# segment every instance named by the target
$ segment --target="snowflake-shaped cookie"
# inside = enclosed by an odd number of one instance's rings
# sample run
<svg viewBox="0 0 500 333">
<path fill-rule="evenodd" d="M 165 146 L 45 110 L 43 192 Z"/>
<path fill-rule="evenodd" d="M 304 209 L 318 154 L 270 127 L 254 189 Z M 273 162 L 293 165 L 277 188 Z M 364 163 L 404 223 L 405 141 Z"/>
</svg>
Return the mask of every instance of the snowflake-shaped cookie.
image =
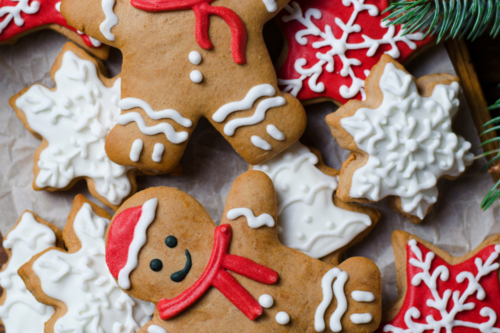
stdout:
<svg viewBox="0 0 500 333">
<path fill-rule="evenodd" d="M 0 310 L 0 319 L 5 328 L 6 332 L 36 333 L 43 332 L 45 323 L 51 318 L 54 313 L 54 307 L 45 305 L 37 301 L 33 295 L 28 291 L 17 271 L 20 267 L 26 263 L 35 255 L 51 247 L 62 246 L 62 242 L 60 241 L 61 233 L 57 228 L 42 220 L 32 213 L 27 211 L 21 217 L 12 230 L 8 233 L 3 242 L 3 246 L 7 251 L 10 260 L 0 273 L 0 285 L 4 289 L 1 301 Z"/>
<path fill-rule="evenodd" d="M 387 311 L 389 315 L 388 322 L 382 325 L 378 332 L 407 333 L 440 332 L 466 333 L 475 332 L 500 332 L 500 323 L 498 319 L 500 312 L 500 286 L 498 277 L 500 246 L 497 235 L 486 241 L 471 253 L 459 258 L 452 257 L 443 251 L 405 232 L 397 231 L 393 236 L 393 244 L 397 268 L 397 272 L 406 272 L 406 276 L 402 274 L 398 274 L 399 285 L 404 287 L 400 296 L 401 300 L 397 304 Z"/>
<path fill-rule="evenodd" d="M 120 110 L 117 104 L 120 98 L 120 78 L 106 79 L 97 68 L 98 63 L 71 43 L 67 43 L 54 65 L 51 73 L 58 88 L 52 90 L 40 85 L 35 85 L 11 98 L 11 104 L 15 109 L 18 116 L 29 130 L 38 137 L 42 137 L 44 141 L 35 155 L 35 178 L 33 186 L 37 190 L 45 189 L 50 190 L 68 189 L 80 178 L 86 178 L 91 193 L 115 210 L 125 198 L 132 193 L 135 188 L 134 172 L 132 168 L 119 165 L 113 162 L 107 157 L 104 147 L 106 137 L 116 123 L 116 117 L 120 115 Z"/>
<path fill-rule="evenodd" d="M 0 44 L 11 43 L 30 32 L 48 28 L 56 31 L 64 35 L 101 59 L 107 59 L 109 51 L 108 46 L 102 44 L 97 40 L 88 36 L 69 25 L 60 12 L 61 0 L 2 0 L 0 3 Z"/>
<path fill-rule="evenodd" d="M 432 39 L 423 39 L 423 34 L 419 33 L 404 35 L 404 29 L 398 26 L 388 26 L 382 21 L 389 13 L 381 14 L 388 6 L 387 0 L 296 0 L 288 4 L 280 15 L 278 19 L 288 43 L 288 51 L 283 65 L 278 72 L 279 84 L 284 91 L 288 92 L 302 100 L 314 100 L 329 99 L 342 104 L 353 98 L 365 99 L 364 82 L 370 71 L 384 53 L 388 54 L 400 61 L 405 61 L 420 47 L 428 43 Z"/>
<path fill-rule="evenodd" d="M 334 198 L 334 192 L 337 188 L 337 182 L 338 170 L 330 169 L 307 147 L 298 142 L 265 164 L 254 166 L 254 170 L 265 172 L 272 180 L 277 194 L 278 212 L 278 237 L 284 245 L 301 251 L 315 258 L 321 258 L 331 253 L 341 254 L 339 250 L 348 246 L 361 233 L 366 234 L 373 228 L 380 216 L 377 210 L 341 202 L 338 198 Z"/>
<path fill-rule="evenodd" d="M 64 238 L 65 246 L 68 250 L 52 248 L 34 257 L 20 269 L 20 273 L 26 283 L 37 299 L 42 300 L 49 305 L 55 306 L 55 319 L 50 321 L 51 329 L 56 333 L 76 332 L 87 333 L 95 332 L 110 333 L 135 332 L 150 320 L 154 310 L 154 304 L 131 298 L 120 289 L 109 272 L 105 260 L 105 238 L 109 217 L 106 212 L 79 195 L 75 199 L 70 217 L 65 227 Z M 60 307 L 61 301 L 65 307 Z"/>
<path fill-rule="evenodd" d="M 406 216 L 413 222 L 421 221 L 438 198 L 437 181 L 440 177 L 458 177 L 473 161 L 473 154 L 469 152 L 471 144 L 455 134 L 451 128 L 452 121 L 458 110 L 459 102 L 457 97 L 459 89 L 458 78 L 445 74 L 439 74 L 422 77 L 417 81 L 389 56 L 385 55 L 374 68 L 368 79 L 368 94 L 366 102 L 352 101 L 327 117 L 327 122 L 332 128 L 332 132 L 342 147 L 355 153 L 344 164 L 338 194 L 343 200 L 367 199 L 371 201 L 378 201 L 387 196 L 391 196 L 391 205 Z M 421 97 L 419 90 L 424 92 Z"/>
</svg>

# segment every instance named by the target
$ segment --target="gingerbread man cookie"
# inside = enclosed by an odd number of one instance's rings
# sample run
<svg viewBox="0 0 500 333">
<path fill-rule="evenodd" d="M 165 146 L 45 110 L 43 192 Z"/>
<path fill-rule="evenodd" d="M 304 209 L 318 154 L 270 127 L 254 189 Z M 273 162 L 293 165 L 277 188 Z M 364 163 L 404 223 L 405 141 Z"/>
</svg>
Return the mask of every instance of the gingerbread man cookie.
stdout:
<svg viewBox="0 0 500 333">
<path fill-rule="evenodd" d="M 351 99 L 362 99 L 366 97 L 364 86 L 365 80 L 372 68 L 380 59 L 383 54 L 388 54 L 402 63 L 407 60 L 433 40 L 424 37 L 422 33 L 406 34 L 401 26 L 388 26 L 383 21 L 390 13 L 383 13 L 388 6 L 388 0 L 294 0 L 278 15 L 278 20 L 287 42 L 281 58 L 283 64 L 278 72 L 279 84 L 283 89 L 307 103 L 331 100 L 338 104 L 344 104 Z"/>
<path fill-rule="evenodd" d="M 277 194 L 278 214 L 278 238 L 284 245 L 301 251 L 315 258 L 322 258 L 328 255 L 333 264 L 338 264 L 338 258 L 345 249 L 360 240 L 372 230 L 380 217 L 380 212 L 374 209 L 344 202 L 333 195 L 337 188 L 339 171 L 326 166 L 323 162 L 319 151 L 307 147 L 297 142 L 277 156 L 263 164 L 253 166 L 253 169 L 266 173 L 272 180 Z"/>
<path fill-rule="evenodd" d="M 64 35 L 96 56 L 102 59 L 108 59 L 109 47 L 95 39 L 70 26 L 60 12 L 61 0 L 0 0 L 0 45 L 5 44 L 10 44 L 16 42 L 19 38 L 32 32 L 44 29 L 52 29 Z"/>
<path fill-rule="evenodd" d="M 262 28 L 289 0 L 230 1 L 226 0 L 176 0 L 164 2 L 152 0 L 117 1 L 109 0 L 74 1 L 64 0 L 61 9 L 70 23 L 97 39 L 119 48 L 123 52 L 121 116 L 117 118 L 118 124 L 106 139 L 106 150 L 110 159 L 119 164 L 167 172 L 177 165 L 200 117 L 206 117 L 248 163 L 257 164 L 271 158 L 298 140 L 305 128 L 305 112 L 299 101 L 290 95 L 279 91 L 275 72 L 262 36 Z M 131 159 L 129 151 L 142 147 L 138 161 Z"/>
<path fill-rule="evenodd" d="M 344 201 L 377 201 L 389 196 L 389 203 L 394 210 L 407 217 L 411 222 L 419 223 L 431 209 L 438 197 L 437 182 L 439 178 L 456 178 L 473 162 L 473 154 L 469 152 L 471 144 L 455 134 L 451 128 L 452 121 L 457 113 L 459 105 L 458 95 L 459 89 L 458 78 L 448 74 L 427 75 L 416 80 L 398 63 L 388 55 L 384 55 L 380 61 L 373 69 L 366 82 L 367 100 L 363 101 L 352 100 L 336 112 L 327 116 L 326 120 L 341 147 L 352 152 L 342 167 L 337 195 Z"/>
<path fill-rule="evenodd" d="M 122 292 L 110 274 L 105 261 L 105 234 L 109 220 L 109 216 L 104 210 L 87 200 L 82 195 L 78 195 L 74 201 L 73 207 L 63 232 L 64 249 L 52 247 L 47 249 L 33 257 L 18 270 L 27 287 L 38 301 L 54 308 L 55 312 L 45 326 L 45 332 L 57 333 L 74 332 L 88 333 L 95 332 L 109 333 L 124 332 L 134 332 L 150 320 L 154 310 L 154 304 L 134 299 Z"/>
<path fill-rule="evenodd" d="M 115 125 L 120 112 L 117 104 L 120 98 L 120 85 L 121 79 L 117 77 L 108 80 L 102 73 L 106 72 L 102 64 L 94 59 L 72 43 L 67 43 L 53 65 L 51 75 L 56 84 L 56 88 L 50 89 L 38 84 L 27 88 L 11 98 L 10 103 L 25 126 L 36 137 L 44 140 L 35 154 L 34 172 L 35 176 L 33 186 L 35 190 L 47 190 L 52 191 L 69 189 L 80 179 L 85 179 L 92 194 L 107 205 L 116 210 L 125 198 L 135 192 L 137 186 L 135 181 L 136 169 L 119 165 L 111 161 L 107 156 L 104 148 L 107 135 Z"/>
<path fill-rule="evenodd" d="M 277 202 L 273 184 L 267 175 L 258 171 L 248 171 L 236 179 L 229 193 L 221 224 L 217 227 L 203 207 L 192 197 L 176 189 L 164 187 L 151 188 L 136 194 L 124 203 L 114 217 L 108 231 L 106 246 L 106 258 L 109 269 L 122 289 L 132 296 L 155 303 L 157 307 L 153 320 L 138 332 L 144 333 L 207 332 L 371 332 L 379 326 L 381 295 L 380 274 L 373 262 L 364 258 L 352 258 L 335 267 L 280 244 L 277 235 Z"/>
<path fill-rule="evenodd" d="M 43 220 L 39 216 L 29 211 L 25 211 L 15 225 L 2 241 L 8 255 L 8 261 L 0 273 L 0 284 L 3 289 L 3 293 L 0 299 L 0 320 L 7 332 L 37 333 L 44 332 L 45 325 L 54 313 L 54 307 L 39 303 L 28 290 L 18 273 L 18 269 L 29 261 L 35 255 L 49 248 L 54 247 L 62 248 L 62 233 L 58 228 Z"/>
<path fill-rule="evenodd" d="M 473 251 L 461 257 L 454 257 L 417 237 L 402 231 L 395 231 L 392 236 L 398 282 L 399 297 L 384 313 L 384 322 L 378 332 L 396 333 L 433 332 L 451 332 L 455 333 L 476 332 L 500 332 L 500 298 L 499 269 L 500 235 L 493 236 L 481 244 Z"/>
</svg>

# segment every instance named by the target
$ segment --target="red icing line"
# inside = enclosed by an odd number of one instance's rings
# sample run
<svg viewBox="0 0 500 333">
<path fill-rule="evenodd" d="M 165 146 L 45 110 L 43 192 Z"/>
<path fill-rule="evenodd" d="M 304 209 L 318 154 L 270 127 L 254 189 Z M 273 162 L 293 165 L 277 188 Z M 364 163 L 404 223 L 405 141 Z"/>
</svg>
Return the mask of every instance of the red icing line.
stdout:
<svg viewBox="0 0 500 333">
<path fill-rule="evenodd" d="M 141 216 L 142 212 L 142 206 L 127 209 L 120 213 L 114 220 L 110 227 L 107 240 L 106 251 L 106 263 L 113 277 L 117 279 L 120 271 L 126 264 L 128 257 L 128 253 L 129 247 L 133 239 L 135 227 Z"/>
<path fill-rule="evenodd" d="M 132 6 L 139 9 L 150 12 L 155 12 L 192 9 L 195 13 L 196 21 L 195 36 L 200 47 L 208 50 L 214 47 L 210 40 L 208 32 L 210 27 L 209 15 L 215 15 L 221 17 L 227 23 L 231 30 L 232 38 L 231 44 L 233 60 L 238 64 L 247 64 L 245 52 L 247 39 L 246 29 L 242 20 L 235 12 L 228 8 L 220 6 L 214 7 L 209 4 L 215 0 L 176 0 L 172 1 L 160 0 L 131 0 Z"/>
<path fill-rule="evenodd" d="M 250 319 L 254 320 L 260 316 L 263 310 L 259 304 L 244 287 L 239 284 L 233 276 L 226 271 L 227 269 L 261 283 L 268 284 L 273 284 L 277 282 L 279 276 L 277 272 L 264 266 L 258 264 L 249 259 L 233 255 L 227 254 L 232 236 L 232 230 L 230 225 L 226 224 L 216 228 L 214 232 L 214 247 L 207 267 L 199 279 L 188 289 L 173 299 L 161 299 L 157 306 L 161 319 L 166 320 L 173 318 L 189 307 L 201 297 L 212 286 L 216 288 Z"/>
<path fill-rule="evenodd" d="M 407 262 L 406 266 L 407 274 L 407 290 L 404 302 L 397 316 L 391 321 L 381 325 L 376 333 L 380 333 L 384 332 L 384 327 L 389 324 L 402 329 L 408 329 L 404 317 L 406 312 L 413 307 L 420 311 L 420 318 L 412 318 L 413 322 L 420 323 L 425 323 L 427 320 L 427 316 L 431 315 L 437 321 L 441 320 L 440 312 L 433 308 L 427 306 L 427 301 L 433 298 L 430 290 L 423 281 L 417 286 L 412 286 L 412 280 L 415 275 L 423 271 L 422 269 L 414 266 L 409 263 L 410 259 L 416 259 L 417 257 L 412 251 L 408 244 L 406 248 L 407 254 Z M 486 295 L 484 299 L 478 300 L 476 292 L 467 298 L 465 303 L 470 303 L 475 306 L 471 309 L 458 312 L 454 320 L 476 323 L 485 323 L 489 319 L 480 314 L 481 309 L 488 307 L 494 310 L 498 317 L 500 313 L 500 287 L 498 279 L 498 270 L 494 270 L 480 279 L 479 283 L 484 289 Z M 484 265 L 488 258 L 495 250 L 495 245 L 491 245 L 483 249 L 473 257 L 462 263 L 455 265 L 450 265 L 441 258 L 436 255 L 432 262 L 430 273 L 432 274 L 437 267 L 442 265 L 448 268 L 450 274 L 447 280 L 443 282 L 439 277 L 437 280 L 437 291 L 442 298 L 446 290 L 457 291 L 462 295 L 470 283 L 466 278 L 462 283 L 457 283 L 457 275 L 463 272 L 470 272 L 475 276 L 478 271 L 475 262 L 479 257 Z M 455 326 L 452 330 L 453 333 L 479 333 L 479 330 L 471 327 Z M 431 251 L 417 241 L 417 245 L 422 252 L 422 256 L 425 260 L 427 254 Z M 451 296 L 447 304 L 446 310 L 449 311 L 453 308 L 453 300 Z M 497 319 L 493 327 L 500 328 L 500 321 Z M 433 330 L 427 330 L 423 332 L 430 332 Z M 499 262 L 497 258 L 494 262 Z M 391 329 L 386 332 L 392 332 Z M 445 332 L 444 328 L 441 332 Z"/>
<path fill-rule="evenodd" d="M 61 14 L 61 13 L 56 10 L 55 5 L 62 0 L 37 0 L 40 4 L 40 8 L 35 14 L 27 14 L 23 12 L 20 13 L 21 18 L 25 20 L 23 26 L 17 26 L 13 18 L 0 34 L 0 42 L 5 42 L 20 34 L 28 32 L 30 30 L 45 26 L 51 24 L 56 24 L 78 33 L 76 29 L 70 26 Z M 19 3 L 9 0 L 0 0 L 0 8 L 9 7 L 14 7 Z M 88 36 L 79 34 L 86 45 L 93 48 L 96 48 L 91 42 Z M 6 19 L 9 14 L 5 14 L 0 20 L 1 23 Z M 28 3 L 30 5 L 36 0 L 32 0 Z"/>
</svg>

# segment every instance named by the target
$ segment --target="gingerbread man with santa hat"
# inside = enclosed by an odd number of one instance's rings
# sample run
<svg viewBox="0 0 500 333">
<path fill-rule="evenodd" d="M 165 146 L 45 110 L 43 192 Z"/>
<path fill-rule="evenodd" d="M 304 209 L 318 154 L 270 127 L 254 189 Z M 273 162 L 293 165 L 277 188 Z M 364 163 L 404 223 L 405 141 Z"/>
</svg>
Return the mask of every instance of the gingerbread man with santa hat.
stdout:
<svg viewBox="0 0 500 333">
<path fill-rule="evenodd" d="M 281 244 L 278 239 L 276 222 L 277 209 L 274 185 L 265 173 L 258 171 L 248 171 L 236 179 L 229 193 L 221 224 L 217 226 L 203 207 L 192 197 L 177 189 L 165 187 L 151 188 L 136 194 L 123 204 L 114 217 L 109 228 L 106 243 L 106 261 L 111 273 L 121 288 L 131 296 L 157 304 L 154 318 L 138 332 L 145 333 L 210 332 L 372 332 L 379 326 L 381 315 L 381 274 L 373 262 L 364 258 L 351 258 L 336 266 L 320 261 Z"/>
</svg>

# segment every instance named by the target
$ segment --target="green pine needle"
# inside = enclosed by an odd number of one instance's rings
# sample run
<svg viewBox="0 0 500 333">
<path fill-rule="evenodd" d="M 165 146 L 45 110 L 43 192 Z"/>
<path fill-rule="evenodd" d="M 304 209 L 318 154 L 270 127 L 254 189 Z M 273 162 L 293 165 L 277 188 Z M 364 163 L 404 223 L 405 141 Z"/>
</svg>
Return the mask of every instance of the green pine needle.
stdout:
<svg viewBox="0 0 500 333">
<path fill-rule="evenodd" d="M 489 31 L 489 35 L 496 38 L 500 32 L 500 0 L 401 0 L 391 4 L 384 12 L 391 11 L 390 15 L 384 19 L 390 25 L 404 25 L 405 29 L 404 35 L 422 31 L 426 35 L 437 35 L 437 42 L 450 38 L 465 37 L 468 39 L 473 40 Z"/>
<path fill-rule="evenodd" d="M 500 179 L 488 193 L 483 200 L 481 204 L 481 208 L 486 211 L 500 196 Z M 477 158 L 475 159 L 490 155 L 495 154 L 497 155 L 490 160 L 489 160 L 483 168 L 483 170 L 489 169 L 496 161 L 500 160 L 500 148 L 495 150 L 486 152 L 475 157 Z M 500 116 L 492 119 L 483 125 L 483 128 L 487 127 L 493 124 L 495 125 L 500 123 Z M 486 134 L 500 129 L 500 125 L 490 128 L 485 130 L 484 132 L 480 134 L 481 136 Z M 487 109 L 491 110 L 500 108 L 500 98 L 492 105 Z M 484 142 L 481 146 L 482 146 L 490 142 L 500 141 L 500 137 L 496 137 L 491 139 Z M 497 12 L 497 16 L 500 21 L 500 17 Z M 489 0 L 492 1 L 499 1 L 497 0 Z"/>
</svg>

